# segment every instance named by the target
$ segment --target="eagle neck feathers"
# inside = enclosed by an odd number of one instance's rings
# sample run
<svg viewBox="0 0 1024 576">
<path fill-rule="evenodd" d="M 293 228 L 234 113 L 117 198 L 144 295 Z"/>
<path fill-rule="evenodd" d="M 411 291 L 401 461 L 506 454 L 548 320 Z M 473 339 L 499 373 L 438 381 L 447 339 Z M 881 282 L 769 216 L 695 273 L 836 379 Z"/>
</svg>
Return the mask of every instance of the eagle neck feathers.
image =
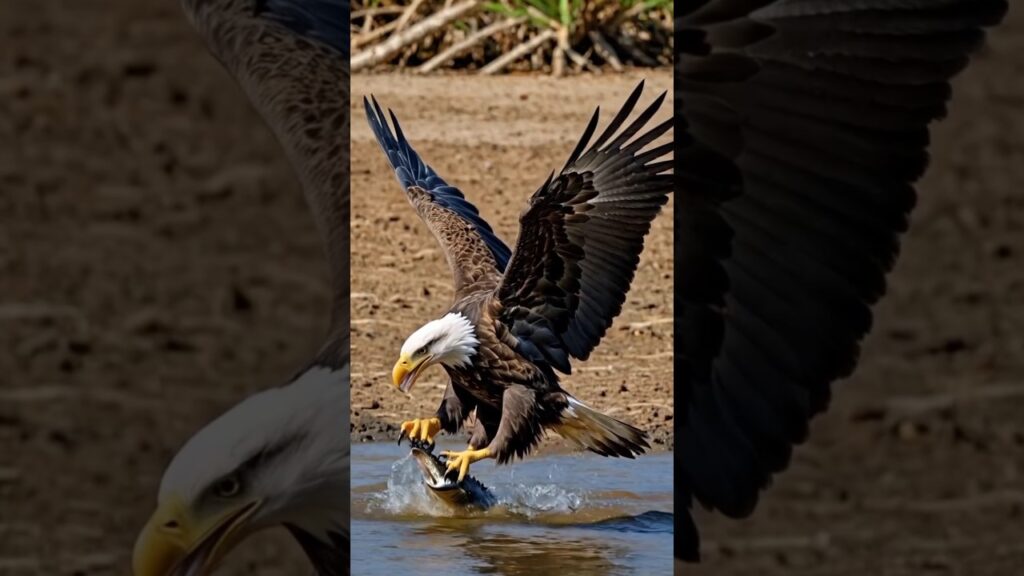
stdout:
<svg viewBox="0 0 1024 576">
<path fill-rule="evenodd" d="M 476 334 L 475 326 L 466 316 L 458 312 L 450 312 L 438 321 L 443 329 L 443 345 L 444 355 L 441 360 L 444 365 L 456 368 L 470 366 L 472 357 L 476 354 L 479 344 L 479 340 Z"/>
</svg>

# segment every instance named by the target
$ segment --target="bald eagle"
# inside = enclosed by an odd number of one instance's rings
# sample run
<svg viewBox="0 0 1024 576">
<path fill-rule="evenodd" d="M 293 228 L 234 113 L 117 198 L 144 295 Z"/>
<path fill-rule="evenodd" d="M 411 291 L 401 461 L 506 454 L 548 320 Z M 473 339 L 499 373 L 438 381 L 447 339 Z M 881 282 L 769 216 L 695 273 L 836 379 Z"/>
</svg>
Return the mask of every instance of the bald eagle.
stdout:
<svg viewBox="0 0 1024 576">
<path fill-rule="evenodd" d="M 452 270 L 455 287 L 454 302 L 446 313 L 413 332 L 403 345 L 392 375 L 394 385 L 407 393 L 428 366 L 442 365 L 450 379 L 435 417 L 402 422 L 402 434 L 430 443 L 439 431 L 456 432 L 472 411 L 477 415 L 467 451 L 448 452 L 448 467 L 463 480 L 471 463 L 491 457 L 501 464 L 530 453 L 548 428 L 584 448 L 605 456 L 634 457 L 649 447 L 644 431 L 591 409 L 560 386 L 558 374 L 571 372 L 570 358 L 586 360 L 620 311 L 638 264 L 645 237 L 672 189 L 672 142 L 650 146 L 673 127 L 670 119 L 646 129 L 665 98 L 664 93 L 627 124 L 644 88 L 641 81 L 606 129 L 591 143 L 600 118 L 598 109 L 561 171 L 551 174 L 531 197 L 522 217 L 514 252 L 505 245 L 458 189 L 448 184 L 419 157 L 405 137 L 393 112 L 390 116 L 393 132 L 378 102 L 363 98 L 367 119 L 410 202 L 440 244 Z"/>
<path fill-rule="evenodd" d="M 158 490 L 158 507 L 139 535 L 132 557 L 135 576 L 194 576 L 210 574 L 231 549 L 256 531 L 283 525 L 301 545 L 320 576 L 349 574 L 348 309 L 348 179 L 345 175 L 348 127 L 348 1 L 339 0 L 183 0 L 185 11 L 214 54 L 236 78 L 282 144 L 301 181 L 329 259 L 332 305 L 328 334 L 318 354 L 286 384 L 248 398 L 203 428 L 182 447 L 165 471 Z"/>
<path fill-rule="evenodd" d="M 892 267 L 916 197 L 913 185 L 927 167 L 928 124 L 945 114 L 951 78 L 967 64 L 968 55 L 983 40 L 983 27 L 998 24 L 1008 8 L 1005 0 L 689 0 L 677 15 L 677 114 L 682 130 L 677 158 L 676 248 L 677 296 L 676 362 L 677 392 L 675 480 L 677 511 L 675 557 L 689 562 L 699 560 L 699 538 L 689 510 L 697 503 L 735 518 L 752 514 L 761 491 L 788 464 L 793 446 L 807 438 L 809 420 L 828 406 L 831 382 L 852 373 L 861 341 L 872 325 L 871 307 L 884 293 L 886 274 Z"/>
</svg>

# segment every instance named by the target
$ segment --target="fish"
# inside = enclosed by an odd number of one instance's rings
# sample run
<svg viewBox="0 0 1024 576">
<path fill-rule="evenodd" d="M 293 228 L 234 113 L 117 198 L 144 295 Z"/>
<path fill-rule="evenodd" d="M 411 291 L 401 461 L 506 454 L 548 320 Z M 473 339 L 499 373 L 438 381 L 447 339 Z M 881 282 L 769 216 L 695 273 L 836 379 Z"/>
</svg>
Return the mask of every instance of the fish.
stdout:
<svg viewBox="0 0 1024 576">
<path fill-rule="evenodd" d="M 486 510 L 497 504 L 497 499 L 493 492 L 481 482 L 471 476 L 467 476 L 460 482 L 454 478 L 455 474 L 448 475 L 446 457 L 433 454 L 433 445 L 422 443 L 414 443 L 411 449 L 411 455 L 416 461 L 424 477 L 424 482 L 430 493 L 453 510 L 458 511 Z"/>
</svg>

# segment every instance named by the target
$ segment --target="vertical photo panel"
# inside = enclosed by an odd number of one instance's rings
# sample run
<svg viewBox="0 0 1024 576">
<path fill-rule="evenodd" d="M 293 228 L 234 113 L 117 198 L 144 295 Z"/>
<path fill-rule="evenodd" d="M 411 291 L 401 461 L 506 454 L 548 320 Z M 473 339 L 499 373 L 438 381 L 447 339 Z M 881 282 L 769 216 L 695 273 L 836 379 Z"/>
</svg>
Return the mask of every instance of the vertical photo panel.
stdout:
<svg viewBox="0 0 1024 576">
<path fill-rule="evenodd" d="M 0 30 L 0 574 L 11 575 L 167 576 L 349 574 L 348 343 L 348 1 L 333 0 L 123 0 L 67 2 L 5 2 Z"/>
<path fill-rule="evenodd" d="M 1022 562 L 1016 495 L 1019 488 L 1022 381 L 1021 266 L 1014 264 L 1020 233 L 1021 140 L 1019 36 L 1024 19 L 1003 0 L 834 1 L 830 0 L 691 0 L 676 7 L 677 154 L 676 255 L 677 300 L 676 543 L 677 573 L 698 575 L 924 573 L 1011 574 Z"/>
<path fill-rule="evenodd" d="M 236 86 L 224 85 L 223 108 L 253 108 L 246 122 L 266 140 L 267 161 L 221 159 L 211 202 L 226 197 L 275 227 L 252 221 L 228 232 L 237 242 L 262 237 L 245 256 L 205 249 L 192 257 L 221 263 L 234 277 L 227 296 L 233 308 L 271 311 L 260 326 L 237 325 L 240 333 L 221 345 L 231 357 L 245 353 L 252 373 L 229 409 L 198 427 L 168 463 L 159 482 L 155 511 L 140 532 L 133 552 L 132 569 L 136 576 L 204 574 L 235 569 L 236 573 L 296 574 L 314 569 L 319 576 L 347 574 L 349 509 L 348 376 L 348 118 L 347 114 L 348 2 L 340 0 L 272 0 L 256 2 L 187 0 L 182 3 L 186 17 L 210 53 L 204 58 L 218 61 Z M 271 189 L 262 176 L 270 159 L 290 176 Z M 270 371 L 283 351 L 295 346 L 298 361 L 287 371 Z M 195 379 L 203 391 L 217 387 L 216 370 Z M 222 146 L 230 150 L 245 144 L 244 136 L 229 133 Z M 216 230 L 228 227 L 210 219 L 208 227 Z M 265 543 L 258 547 L 246 541 L 257 536 Z"/>
<path fill-rule="evenodd" d="M 357 2 L 352 6 L 352 123 L 351 332 L 352 368 L 352 574 L 364 576 L 427 570 L 456 574 L 668 574 L 672 571 L 673 325 L 672 24 L 670 2 Z"/>
</svg>

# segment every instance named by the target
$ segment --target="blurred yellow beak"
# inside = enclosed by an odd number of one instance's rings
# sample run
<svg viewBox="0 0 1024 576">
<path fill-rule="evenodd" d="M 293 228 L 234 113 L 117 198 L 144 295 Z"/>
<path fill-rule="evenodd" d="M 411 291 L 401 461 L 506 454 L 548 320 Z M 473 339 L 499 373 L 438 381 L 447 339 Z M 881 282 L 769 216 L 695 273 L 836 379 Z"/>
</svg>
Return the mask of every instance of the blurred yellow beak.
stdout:
<svg viewBox="0 0 1024 576">
<path fill-rule="evenodd" d="M 208 520 L 197 520 L 180 500 L 173 499 L 165 502 L 156 510 L 139 535 L 133 553 L 132 563 L 134 576 L 208 575 L 231 549 L 241 541 L 241 528 L 260 506 L 261 501 L 254 501 L 223 513 Z"/>
<path fill-rule="evenodd" d="M 411 389 L 419 375 L 424 369 L 430 365 L 431 356 L 426 356 L 414 361 L 410 359 L 408 355 L 402 354 L 393 369 L 392 374 L 393 384 L 403 392 L 408 393 Z"/>
</svg>

